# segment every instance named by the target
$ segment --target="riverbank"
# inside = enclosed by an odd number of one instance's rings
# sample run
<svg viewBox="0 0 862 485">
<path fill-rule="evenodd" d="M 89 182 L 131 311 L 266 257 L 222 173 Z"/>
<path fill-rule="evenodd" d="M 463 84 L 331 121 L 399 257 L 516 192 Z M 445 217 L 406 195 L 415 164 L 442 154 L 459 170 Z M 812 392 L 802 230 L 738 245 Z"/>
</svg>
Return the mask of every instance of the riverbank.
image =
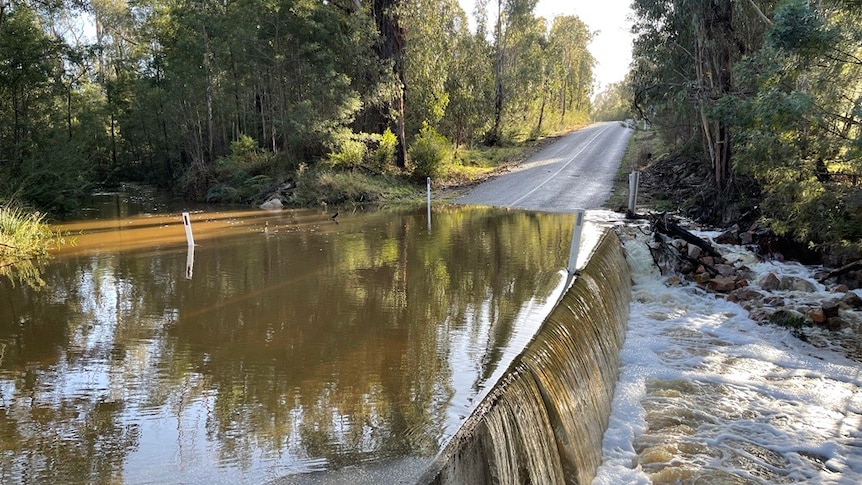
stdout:
<svg viewBox="0 0 862 485">
<path fill-rule="evenodd" d="M 39 275 L 39 267 L 41 263 L 47 256 L 49 247 L 55 240 L 55 236 L 45 223 L 43 214 L 36 212 L 31 213 L 11 205 L 0 206 L 0 277 L 7 278 L 14 282 L 27 284 L 38 287 L 45 285 Z"/>
</svg>

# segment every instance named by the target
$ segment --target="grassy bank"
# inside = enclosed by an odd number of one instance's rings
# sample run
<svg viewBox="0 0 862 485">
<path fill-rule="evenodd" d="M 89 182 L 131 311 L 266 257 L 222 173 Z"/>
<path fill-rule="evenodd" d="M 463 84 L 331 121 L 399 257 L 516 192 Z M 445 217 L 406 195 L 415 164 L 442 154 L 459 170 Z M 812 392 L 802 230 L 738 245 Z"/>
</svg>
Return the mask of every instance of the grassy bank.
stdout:
<svg viewBox="0 0 862 485">
<path fill-rule="evenodd" d="M 654 161 L 666 156 L 665 150 L 655 130 L 637 128 L 630 139 L 614 181 L 614 187 L 612 192 L 605 204 L 606 208 L 620 212 L 626 212 L 628 203 L 629 191 L 628 175 L 635 170 L 643 171 L 648 168 Z M 637 206 L 642 207 L 646 206 L 660 210 L 667 210 L 667 202 L 656 198 L 656 194 L 651 193 L 648 188 L 643 186 L 639 188 Z"/>
<path fill-rule="evenodd" d="M 461 147 L 454 149 L 447 147 L 442 151 L 445 157 L 437 161 L 432 174 L 418 173 L 414 166 L 401 170 L 391 166 L 385 168 L 357 166 L 347 169 L 327 165 L 315 171 L 300 172 L 289 205 L 301 207 L 340 207 L 355 208 L 360 206 L 399 205 L 425 202 L 426 176 L 431 176 L 435 200 L 449 201 L 461 195 L 471 187 L 524 161 L 531 156 L 566 133 L 561 133 L 532 140 L 527 140 L 502 146 L 488 147 L 483 146 L 472 148 Z"/>
<path fill-rule="evenodd" d="M 13 284 L 18 282 L 37 287 L 45 285 L 40 277 L 39 266 L 47 256 L 47 248 L 56 242 L 56 237 L 44 222 L 44 216 L 37 212 L 31 213 L 17 207 L 6 205 L 0 207 L 0 277 L 8 278 Z"/>
</svg>

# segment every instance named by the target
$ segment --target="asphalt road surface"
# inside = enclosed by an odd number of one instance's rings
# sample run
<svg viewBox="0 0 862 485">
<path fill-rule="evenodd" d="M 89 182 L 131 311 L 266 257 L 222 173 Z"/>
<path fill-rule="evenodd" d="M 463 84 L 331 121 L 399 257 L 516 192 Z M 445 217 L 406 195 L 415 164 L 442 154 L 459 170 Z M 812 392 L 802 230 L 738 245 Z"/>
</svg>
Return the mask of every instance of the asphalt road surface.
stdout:
<svg viewBox="0 0 862 485">
<path fill-rule="evenodd" d="M 510 172 L 480 184 L 455 202 L 461 204 L 486 205 L 529 209 L 553 212 L 572 212 L 577 209 L 599 209 L 609 196 L 613 187 L 613 180 L 633 131 L 620 122 L 605 122 L 595 124 L 571 133 L 531 157 Z"/>
</svg>

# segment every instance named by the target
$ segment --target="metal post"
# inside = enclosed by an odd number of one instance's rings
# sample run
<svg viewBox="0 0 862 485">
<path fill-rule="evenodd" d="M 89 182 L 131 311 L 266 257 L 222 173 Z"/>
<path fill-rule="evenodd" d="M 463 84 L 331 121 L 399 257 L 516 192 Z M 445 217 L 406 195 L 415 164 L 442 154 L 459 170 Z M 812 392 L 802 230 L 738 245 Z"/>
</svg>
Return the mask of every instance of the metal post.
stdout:
<svg viewBox="0 0 862 485">
<path fill-rule="evenodd" d="M 568 265 L 567 269 L 570 278 L 575 275 L 581 237 L 584 221 L 584 217 L 585 211 L 580 209 L 575 211 L 575 221 L 572 238 Z"/>
<path fill-rule="evenodd" d="M 194 241 L 191 226 L 189 214 L 188 212 L 183 212 L 182 215 L 183 222 L 187 239 L 188 246 L 194 246 Z"/>
<path fill-rule="evenodd" d="M 635 214 L 637 197 L 639 183 L 640 171 L 633 171 L 629 176 L 629 195 L 627 215 L 628 218 L 632 218 Z"/>
<path fill-rule="evenodd" d="M 428 230 L 431 231 L 431 181 L 430 177 L 427 177 L 427 204 L 427 222 Z"/>
</svg>

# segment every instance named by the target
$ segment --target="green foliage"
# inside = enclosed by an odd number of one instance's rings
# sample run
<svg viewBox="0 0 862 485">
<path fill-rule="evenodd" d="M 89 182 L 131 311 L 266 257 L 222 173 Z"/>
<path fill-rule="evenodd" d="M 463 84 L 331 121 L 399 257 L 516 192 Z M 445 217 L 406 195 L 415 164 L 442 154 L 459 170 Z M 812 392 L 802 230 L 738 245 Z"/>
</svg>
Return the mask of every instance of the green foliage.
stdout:
<svg viewBox="0 0 862 485">
<path fill-rule="evenodd" d="M 68 2 L 24 0 L 10 3 L 0 14 L 0 181 L 0 195 L 13 193 L 51 212 L 70 212 L 88 187 L 139 179 L 212 201 L 242 201 L 269 180 L 283 179 L 301 163 L 350 170 L 363 168 L 386 173 L 406 144 L 385 127 L 404 126 L 404 139 L 417 135 L 417 174 L 439 174 L 450 144 L 422 131 L 425 124 L 457 146 L 475 147 L 492 130 L 502 144 L 538 136 L 583 119 L 588 110 L 594 60 L 585 48 L 592 34 L 577 17 L 562 17 L 550 27 L 534 15 L 535 2 L 508 2 L 501 13 L 502 30 L 489 33 L 485 18 L 475 33 L 457 1 L 447 0 L 388 2 L 394 8 L 383 13 L 364 5 L 358 9 L 313 0 L 219 2 L 158 0 L 139 2 Z M 89 45 L 69 31 L 69 18 L 98 19 L 98 45 Z M 384 56 L 388 40 L 405 47 Z M 378 21 L 389 19 L 392 31 L 379 32 Z"/>
<path fill-rule="evenodd" d="M 773 48 L 796 52 L 798 54 L 807 56 L 820 54 L 826 49 L 832 46 L 837 39 L 827 28 L 825 20 L 815 7 L 806 0 L 787 0 L 779 4 L 776 9 L 773 23 L 766 37 L 767 45 Z"/>
<path fill-rule="evenodd" d="M 862 119 L 853 113 L 854 105 L 845 90 L 859 89 L 862 66 L 844 63 L 835 56 L 836 42 L 842 29 L 840 16 L 829 18 L 807 2 L 792 0 L 779 4 L 774 14 L 774 22 L 763 45 L 736 66 L 734 75 L 743 94 L 722 99 L 720 113 L 734 128 L 735 167 L 740 173 L 752 175 L 763 187 L 762 213 L 775 231 L 826 252 L 862 236 L 862 225 L 848 211 L 848 199 L 856 192 L 836 173 L 857 171 L 861 168 L 854 158 L 853 139 L 862 127 Z"/>
<path fill-rule="evenodd" d="M 451 144 L 444 136 L 440 134 L 429 125 L 425 124 L 411 144 L 408 153 L 410 159 L 413 167 L 412 172 L 414 178 L 421 179 L 428 177 L 435 178 L 442 174 L 446 163 L 451 157 Z"/>
<path fill-rule="evenodd" d="M 335 167 L 343 169 L 354 169 L 362 165 L 366 157 L 368 151 L 365 143 L 356 139 L 343 139 L 338 145 L 337 150 L 329 155 L 329 160 Z"/>
<path fill-rule="evenodd" d="M 40 265 L 48 255 L 47 249 L 58 240 L 44 222 L 44 215 L 38 212 L 29 213 L 13 204 L 0 205 L 0 276 L 8 278 L 12 283 L 21 282 L 37 288 L 44 286 L 44 282 L 40 276 Z"/>
<path fill-rule="evenodd" d="M 705 148 L 701 158 L 712 161 L 710 169 L 715 172 L 718 162 L 730 160 L 733 171 L 740 176 L 751 177 L 760 185 L 763 199 L 757 208 L 775 231 L 824 251 L 849 247 L 862 235 L 862 219 L 856 219 L 854 182 L 862 172 L 857 141 L 862 130 L 862 117 L 859 108 L 862 89 L 862 64 L 857 60 L 862 33 L 860 11 L 844 4 L 824 4 L 798 0 L 785 0 L 772 4 L 757 3 L 762 12 L 752 9 L 752 3 L 720 1 L 695 5 L 678 0 L 661 3 L 637 0 L 634 6 L 637 19 L 632 81 L 635 106 L 665 133 L 667 141 Z M 715 17 L 722 7 L 730 7 L 732 16 Z M 724 77 L 725 67 L 732 64 L 732 76 Z"/>
<path fill-rule="evenodd" d="M 634 118 L 631 108 L 632 95 L 631 90 L 631 81 L 629 77 L 623 81 L 609 85 L 601 92 L 597 94 L 593 107 L 593 118 L 600 121 L 623 120 Z"/>
<path fill-rule="evenodd" d="M 408 185 L 404 181 L 394 177 L 373 177 L 360 172 L 336 172 L 325 170 L 305 170 L 300 172 L 294 202 L 301 206 L 318 205 L 341 206 L 354 206 L 408 198 L 415 192 L 414 188 Z"/>
<path fill-rule="evenodd" d="M 373 163 L 375 168 L 380 169 L 391 165 L 395 158 L 398 141 L 394 133 L 388 128 L 387 128 L 381 136 L 377 147 L 374 149 L 372 157 Z"/>
<path fill-rule="evenodd" d="M 259 173 L 270 168 L 274 157 L 270 154 L 265 152 L 259 148 L 256 140 L 244 134 L 240 134 L 236 139 L 230 143 L 230 154 L 217 160 L 216 167 L 220 177 L 226 176 L 230 176 L 236 171 L 255 173 Z"/>
</svg>

